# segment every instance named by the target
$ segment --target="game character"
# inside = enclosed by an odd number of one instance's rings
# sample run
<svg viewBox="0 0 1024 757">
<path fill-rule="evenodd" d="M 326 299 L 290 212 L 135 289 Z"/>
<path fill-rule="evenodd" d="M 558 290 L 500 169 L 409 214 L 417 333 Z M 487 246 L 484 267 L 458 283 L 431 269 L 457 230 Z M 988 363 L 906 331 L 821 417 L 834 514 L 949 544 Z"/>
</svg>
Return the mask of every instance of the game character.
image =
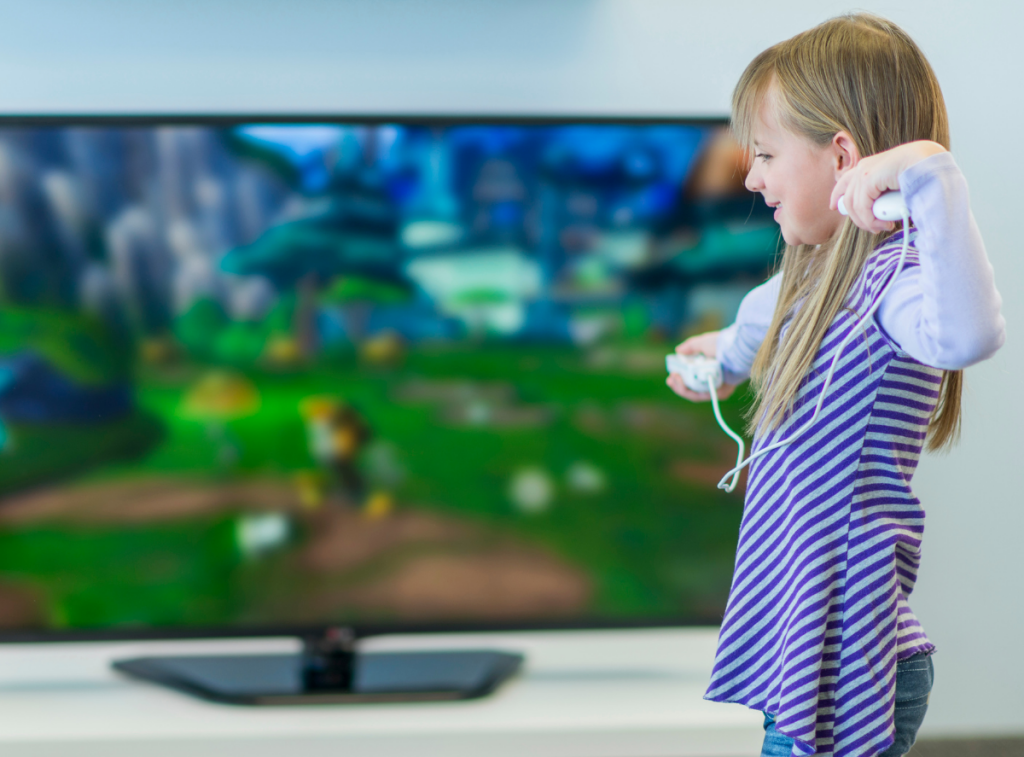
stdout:
<svg viewBox="0 0 1024 757">
<path fill-rule="evenodd" d="M 336 397 L 328 396 L 317 396 L 304 399 L 300 406 L 300 412 L 305 422 L 310 453 L 321 468 L 327 471 L 342 496 L 351 502 L 362 504 L 367 494 L 366 484 L 357 464 L 360 454 L 372 436 L 371 428 L 362 416 L 351 405 Z"/>
</svg>

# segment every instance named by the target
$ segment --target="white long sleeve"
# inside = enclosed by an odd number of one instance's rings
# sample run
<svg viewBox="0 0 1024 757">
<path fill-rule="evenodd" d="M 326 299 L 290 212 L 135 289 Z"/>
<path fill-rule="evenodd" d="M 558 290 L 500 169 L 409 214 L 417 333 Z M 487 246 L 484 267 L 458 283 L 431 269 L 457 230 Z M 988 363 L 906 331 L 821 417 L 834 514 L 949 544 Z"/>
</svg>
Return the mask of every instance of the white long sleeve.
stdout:
<svg viewBox="0 0 1024 757">
<path fill-rule="evenodd" d="M 719 333 L 717 344 L 717 358 L 722 365 L 724 382 L 731 384 L 737 384 L 749 378 L 752 365 L 757 352 L 767 333 L 775 308 L 781 285 L 781 272 L 749 292 L 742 301 L 734 323 Z"/>
<path fill-rule="evenodd" d="M 914 246 L 919 250 L 920 266 L 902 271 L 876 312 L 876 321 L 901 349 L 919 362 L 938 368 L 954 370 L 964 368 L 992 356 L 1005 341 L 1005 321 L 1001 313 L 1001 298 L 994 285 L 994 273 L 970 207 L 966 181 L 949 152 L 934 155 L 908 168 L 899 177 L 901 191 L 918 231 Z"/>
</svg>

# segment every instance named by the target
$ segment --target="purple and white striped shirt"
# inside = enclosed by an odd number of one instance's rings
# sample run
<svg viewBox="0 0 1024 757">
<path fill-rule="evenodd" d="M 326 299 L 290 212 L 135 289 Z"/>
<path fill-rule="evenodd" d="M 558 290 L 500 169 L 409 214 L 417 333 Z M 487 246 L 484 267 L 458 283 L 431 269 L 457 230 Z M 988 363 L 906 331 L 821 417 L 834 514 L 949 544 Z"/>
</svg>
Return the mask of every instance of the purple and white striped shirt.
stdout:
<svg viewBox="0 0 1024 757">
<path fill-rule="evenodd" d="M 900 180 L 904 195 L 922 231 L 912 230 L 905 271 L 893 291 L 906 281 L 916 282 L 917 292 L 904 285 L 897 313 L 918 319 L 910 326 L 877 317 L 845 348 L 819 418 L 799 439 L 756 460 L 751 466 L 732 585 L 706 700 L 740 703 L 774 713 L 777 731 L 794 739 L 794 755 L 831 754 L 842 757 L 880 754 L 892 744 L 896 660 L 934 649 L 908 605 L 920 559 L 925 512 L 909 486 L 939 394 L 942 372 L 917 358 L 935 340 L 908 302 L 933 315 L 931 297 L 946 284 L 921 286 L 928 276 L 943 278 L 943 260 L 921 262 L 940 244 L 939 256 L 960 256 L 946 270 L 955 270 L 967 258 L 984 303 L 973 302 L 969 291 L 960 306 L 988 317 L 986 343 L 965 351 L 988 357 L 1002 342 L 1003 321 L 984 248 L 956 249 L 957 233 L 981 244 L 963 192 L 963 226 L 942 238 L 933 232 L 949 219 L 931 221 L 949 199 L 963 179 L 949 155 Z M 838 314 L 823 340 L 811 370 L 802 382 L 791 415 L 775 430 L 755 436 L 753 452 L 791 434 L 810 418 L 836 349 L 894 274 L 903 240 L 901 231 L 874 250 L 848 299 L 851 309 Z M 739 323 L 719 339 L 719 359 L 736 374 L 749 366 Z M 939 324 L 938 343 L 956 345 Z M 894 333 L 908 335 L 905 347 L 895 340 Z M 920 257 L 915 247 L 926 242 Z"/>
</svg>

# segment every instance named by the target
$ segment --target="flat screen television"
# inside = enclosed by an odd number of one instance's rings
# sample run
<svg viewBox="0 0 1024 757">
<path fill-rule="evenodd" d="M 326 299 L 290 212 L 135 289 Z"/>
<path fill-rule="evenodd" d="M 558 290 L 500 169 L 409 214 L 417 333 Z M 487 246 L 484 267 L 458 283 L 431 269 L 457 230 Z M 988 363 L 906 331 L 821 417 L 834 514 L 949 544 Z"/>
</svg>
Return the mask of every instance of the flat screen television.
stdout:
<svg viewBox="0 0 1024 757">
<path fill-rule="evenodd" d="M 736 454 L 706 406 L 690 405 L 665 387 L 664 357 L 683 337 L 729 324 L 744 293 L 766 278 L 780 238 L 766 207 L 743 188 L 742 152 L 717 120 L 406 118 L 10 118 L 0 121 L 0 640 L 277 634 L 346 626 L 360 634 L 404 630 L 717 624 L 726 603 L 742 499 L 715 488 Z M 731 424 L 742 424 L 743 396 L 722 406 Z"/>
</svg>

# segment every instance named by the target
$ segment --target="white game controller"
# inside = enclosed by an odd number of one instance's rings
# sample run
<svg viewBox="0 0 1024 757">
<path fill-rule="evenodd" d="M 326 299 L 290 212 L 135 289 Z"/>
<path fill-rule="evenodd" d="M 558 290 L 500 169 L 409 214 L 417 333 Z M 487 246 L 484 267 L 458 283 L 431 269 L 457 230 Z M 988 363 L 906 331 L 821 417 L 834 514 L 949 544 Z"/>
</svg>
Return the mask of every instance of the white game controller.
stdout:
<svg viewBox="0 0 1024 757">
<path fill-rule="evenodd" d="M 875 200 L 872 207 L 873 213 L 878 220 L 887 221 L 900 221 L 909 213 L 899 190 L 892 190 L 884 193 Z M 848 215 L 844 200 L 846 196 L 841 196 L 838 201 L 838 210 L 843 215 Z"/>
<path fill-rule="evenodd" d="M 710 392 L 709 385 L 715 388 L 720 387 L 723 382 L 721 367 L 717 360 L 701 355 L 681 355 L 673 353 L 666 356 L 666 367 L 669 373 L 676 373 L 681 376 L 685 385 L 695 392 Z"/>
</svg>

